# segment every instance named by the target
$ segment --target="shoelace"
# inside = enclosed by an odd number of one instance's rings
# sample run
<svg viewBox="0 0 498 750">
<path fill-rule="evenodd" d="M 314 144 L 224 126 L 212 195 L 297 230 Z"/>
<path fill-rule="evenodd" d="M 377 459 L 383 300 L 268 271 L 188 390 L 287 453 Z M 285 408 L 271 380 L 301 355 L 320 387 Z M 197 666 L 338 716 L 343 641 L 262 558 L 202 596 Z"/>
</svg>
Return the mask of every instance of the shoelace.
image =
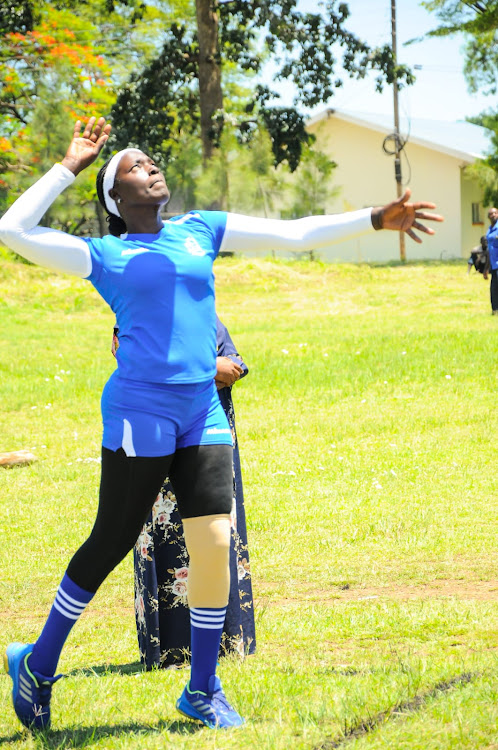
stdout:
<svg viewBox="0 0 498 750">
<path fill-rule="evenodd" d="M 225 710 L 232 710 L 230 705 L 225 695 L 222 690 L 219 690 L 214 692 L 212 698 L 212 702 L 220 706 Z"/>
</svg>

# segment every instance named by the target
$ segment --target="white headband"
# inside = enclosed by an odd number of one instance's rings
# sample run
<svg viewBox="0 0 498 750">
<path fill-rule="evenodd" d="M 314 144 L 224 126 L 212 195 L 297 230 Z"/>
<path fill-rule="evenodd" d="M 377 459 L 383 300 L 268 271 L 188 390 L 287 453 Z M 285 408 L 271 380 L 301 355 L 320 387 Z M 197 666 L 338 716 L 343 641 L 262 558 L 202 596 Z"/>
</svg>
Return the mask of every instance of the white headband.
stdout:
<svg viewBox="0 0 498 750">
<path fill-rule="evenodd" d="M 117 169 L 122 158 L 128 152 L 138 150 L 135 148 L 127 148 L 116 153 L 111 159 L 105 171 L 103 182 L 103 194 L 106 207 L 109 213 L 120 217 L 116 202 L 109 194 L 109 192 L 114 186 Z"/>
</svg>

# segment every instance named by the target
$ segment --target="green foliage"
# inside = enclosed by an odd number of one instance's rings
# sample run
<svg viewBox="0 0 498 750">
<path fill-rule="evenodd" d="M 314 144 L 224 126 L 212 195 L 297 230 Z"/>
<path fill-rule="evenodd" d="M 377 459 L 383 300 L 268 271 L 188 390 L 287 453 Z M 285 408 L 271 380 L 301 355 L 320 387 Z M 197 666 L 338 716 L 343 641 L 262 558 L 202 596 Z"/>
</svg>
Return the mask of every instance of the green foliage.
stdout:
<svg viewBox="0 0 498 750">
<path fill-rule="evenodd" d="M 483 197 L 483 204 L 486 206 L 498 206 L 498 113 L 484 113 L 477 117 L 469 118 L 469 121 L 487 128 L 492 132 L 491 141 L 492 145 L 489 156 L 484 159 L 478 160 L 473 164 L 466 168 L 466 172 L 472 176 L 478 181 L 484 192 Z"/>
<path fill-rule="evenodd" d="M 70 139 L 75 119 L 86 118 L 96 110 L 105 111 L 110 107 L 111 93 L 108 84 L 109 69 L 104 60 L 85 42 L 88 33 L 87 21 L 65 9 L 42 8 L 35 28 L 23 34 L 19 32 L 6 34 L 1 54 L 0 77 L 0 106 L 6 114 L 0 122 L 0 169 L 2 173 L 0 208 L 11 202 L 38 176 L 42 174 L 63 156 Z M 45 219 L 56 227 L 74 232 L 95 216 L 93 185 L 95 173 L 93 169 L 86 172 L 71 195 L 58 201 Z"/>
<path fill-rule="evenodd" d="M 483 91 L 489 95 L 495 95 L 498 90 L 498 0 L 427 0 L 421 4 L 436 15 L 443 24 L 430 32 L 428 36 L 436 37 L 453 35 L 457 33 L 463 33 L 466 40 L 464 71 L 469 89 L 473 93 Z M 490 155 L 467 168 L 467 172 L 476 178 L 484 191 L 483 201 L 485 205 L 498 205 L 498 113 L 484 113 L 476 118 L 469 118 L 470 121 L 488 128 L 492 131 L 492 147 Z"/>
<path fill-rule="evenodd" d="M 226 58 L 237 62 L 242 70 L 258 71 L 261 67 L 261 58 L 255 43 L 263 36 L 265 46 L 272 59 L 280 62 L 280 68 L 276 74 L 276 80 L 288 80 L 294 83 L 297 91 L 295 105 L 302 104 L 309 107 L 315 106 L 329 99 L 341 82 L 336 73 L 338 62 L 351 77 L 363 78 L 370 69 L 379 71 L 377 86 L 381 91 L 384 80 L 391 81 L 393 74 L 392 55 L 389 46 L 373 49 L 346 29 L 349 10 L 346 3 L 335 0 L 328 0 L 318 12 L 300 12 L 297 0 L 281 0 L 269 3 L 264 0 L 258 0 L 249 4 L 243 0 L 220 4 L 221 47 Z M 395 70 L 400 84 L 414 82 L 407 67 L 400 66 Z"/>
<path fill-rule="evenodd" d="M 0 6 L 0 36 L 7 33 L 18 32 L 24 33 L 33 29 L 34 17 L 32 3 L 30 0 L 4 0 Z"/>
<path fill-rule="evenodd" d="M 21 129 L 28 125 L 38 102 L 42 100 L 49 101 L 55 96 L 58 101 L 64 101 L 67 112 L 84 116 L 91 108 L 108 106 L 110 94 L 105 91 L 106 78 L 109 74 L 109 70 L 100 54 L 86 43 L 89 36 L 85 21 L 66 10 L 59 11 L 48 7 L 41 12 L 39 21 L 34 29 L 23 34 L 18 32 L 5 34 L 0 59 L 0 106 L 6 114 L 0 123 L 0 134 L 7 136 L 15 135 Z"/>
<path fill-rule="evenodd" d="M 435 13 L 443 24 L 427 34 L 435 37 L 452 35 L 456 33 L 463 33 L 467 39 L 467 44 L 465 50 L 466 58 L 464 70 L 471 92 L 486 90 L 485 93 L 496 94 L 498 87 L 498 0 L 477 0 L 473 3 L 466 0 L 428 0 L 421 5 Z"/>
<path fill-rule="evenodd" d="M 70 119 L 85 118 L 96 112 L 111 115 L 114 129 L 109 145 L 112 149 L 135 144 L 168 163 L 170 178 L 184 207 L 195 198 L 192 175 L 198 170 L 198 151 L 192 139 L 201 136 L 199 95 L 199 44 L 194 0 L 172 0 L 162 3 L 152 0 L 10 0 L 0 12 L 1 51 L 0 56 L 0 160 L 0 209 L 54 158 L 60 158 L 66 142 L 64 133 Z M 233 0 L 214 4 L 213 11 L 219 14 L 219 51 L 214 62 L 223 73 L 224 106 L 210 114 L 211 128 L 207 135 L 217 147 L 223 126 L 234 127 L 240 143 L 260 154 L 259 127 L 264 126 L 263 140 L 270 138 L 274 165 L 285 164 L 295 171 L 304 148 L 312 142 L 297 107 L 312 106 L 329 98 L 341 83 L 335 72 L 340 63 L 348 75 L 362 78 L 370 68 L 379 71 L 378 88 L 397 77 L 400 84 L 413 81 L 409 70 L 394 66 L 389 48 L 373 49 L 347 31 L 348 5 L 330 0 L 318 12 L 302 13 L 296 0 L 280 0 L 274 3 Z M 280 63 L 276 78 L 291 80 L 298 89 L 294 108 L 281 108 L 269 104 L 274 92 L 251 81 L 269 55 Z M 94 197 L 85 173 L 80 206 L 70 206 L 77 216 L 74 223 L 64 218 L 63 226 L 80 226 L 94 211 L 85 201 Z M 246 202 L 268 212 L 271 200 L 259 174 L 260 186 Z M 216 185 L 221 185 L 229 167 L 220 153 Z M 54 110 L 51 119 L 48 102 Z"/>
<path fill-rule="evenodd" d="M 328 201 L 336 194 L 337 188 L 331 188 L 331 182 L 336 163 L 328 158 L 324 153 L 306 146 L 303 155 L 292 179 L 291 187 L 293 200 L 290 208 L 282 212 L 282 218 L 294 219 L 305 216 L 325 214 Z"/>
<path fill-rule="evenodd" d="M 303 13 L 297 9 L 297 0 L 285 0 L 275 3 L 234 1 L 219 4 L 219 58 L 216 62 L 222 72 L 225 101 L 229 101 L 225 78 L 229 71 L 238 70 L 239 78 L 259 72 L 268 56 L 281 62 L 275 79 L 292 81 L 297 87 L 295 106 L 291 109 L 270 105 L 268 100 L 279 97 L 267 87 L 257 86 L 246 96 L 245 115 L 239 111 L 237 122 L 241 141 L 248 143 L 258 123 L 263 123 L 271 138 L 275 167 L 285 161 L 292 171 L 298 166 L 303 146 L 310 143 L 311 137 L 306 133 L 303 116 L 298 111 L 298 105 L 313 106 L 329 99 L 333 94 L 334 87 L 342 85 L 335 72 L 339 61 L 338 50 L 342 51 L 341 64 L 349 75 L 362 79 L 370 69 L 379 71 L 377 86 L 380 91 L 384 82 L 392 83 L 396 76 L 400 85 L 412 83 L 414 79 L 408 68 L 393 65 L 392 55 L 389 47 L 373 49 L 346 30 L 345 25 L 349 12 L 346 5 L 331 0 L 321 12 Z M 162 49 L 158 57 L 141 71 L 133 74 L 128 84 L 122 89 L 112 110 L 112 115 L 118 134 L 113 137 L 116 147 L 141 142 L 150 153 L 169 152 L 176 135 L 175 128 L 189 127 L 194 134 L 199 129 L 199 31 L 192 23 L 181 25 L 176 23 L 166 29 Z M 211 114 L 212 127 L 208 135 L 216 147 L 224 120 L 224 111 Z"/>
<path fill-rule="evenodd" d="M 161 155 L 167 159 L 171 153 L 172 143 L 186 128 L 191 132 L 195 131 L 198 120 L 198 104 L 196 59 L 198 53 L 197 44 L 191 30 L 184 26 L 173 24 L 166 32 L 161 52 L 151 63 L 142 70 L 132 74 L 128 84 L 121 89 L 111 110 L 111 117 L 114 127 L 109 144 L 118 149 L 133 145 L 141 148 L 156 158 Z"/>
<path fill-rule="evenodd" d="M 291 171 L 296 170 L 301 158 L 303 147 L 313 142 L 314 136 L 307 132 L 305 126 L 305 121 L 302 115 L 292 108 L 269 107 L 263 107 L 261 111 L 261 118 L 272 140 L 272 145 L 274 156 L 274 162 L 277 166 L 286 160 Z"/>
<path fill-rule="evenodd" d="M 199 206 L 208 208 L 214 206 L 230 211 L 268 216 L 274 209 L 274 202 L 282 196 L 285 179 L 283 173 L 274 169 L 271 142 L 268 134 L 262 126 L 254 135 L 249 149 L 245 144 L 239 144 L 236 129 L 232 126 L 225 126 L 220 141 L 220 145 L 213 157 L 198 176 L 196 190 L 197 202 Z"/>
<path fill-rule="evenodd" d="M 177 135 L 176 139 L 170 141 L 168 148 L 169 155 L 167 161 L 163 160 L 165 173 L 168 186 L 173 197 L 172 203 L 176 212 L 184 213 L 197 207 L 197 179 L 200 173 L 202 159 L 199 138 L 183 128 Z"/>
<path fill-rule="evenodd" d="M 161 23 L 176 7 L 188 12 L 189 0 L 178 0 L 164 9 L 155 3 L 136 0 L 108 0 L 104 3 L 94 0 L 24 3 L 20 0 L 17 4 L 12 2 L 0 11 L 1 50 L 0 55 L 0 182 L 0 210 L 6 208 L 25 187 L 62 156 L 70 139 L 75 118 L 85 119 L 96 113 L 108 114 L 115 97 L 114 88 L 140 60 L 140 64 L 156 51 L 155 44 L 161 33 Z M 56 226 L 71 231 L 76 231 L 95 219 L 94 169 L 85 172 L 78 181 L 73 198 L 59 202 L 51 211 Z"/>
</svg>

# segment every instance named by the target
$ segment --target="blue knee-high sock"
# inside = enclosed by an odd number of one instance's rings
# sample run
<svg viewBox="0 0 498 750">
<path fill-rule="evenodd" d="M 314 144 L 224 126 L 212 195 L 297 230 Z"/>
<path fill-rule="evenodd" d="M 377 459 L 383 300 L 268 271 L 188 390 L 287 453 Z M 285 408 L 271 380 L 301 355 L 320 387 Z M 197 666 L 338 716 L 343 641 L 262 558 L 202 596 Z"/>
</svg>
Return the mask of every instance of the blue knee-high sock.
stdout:
<svg viewBox="0 0 498 750">
<path fill-rule="evenodd" d="M 190 690 L 206 692 L 208 687 L 209 678 L 215 674 L 219 650 L 226 612 L 226 607 L 222 608 L 190 608 L 191 634 L 191 667 Z"/>
<path fill-rule="evenodd" d="M 71 629 L 95 594 L 82 589 L 70 579 L 66 573 L 57 591 L 56 596 L 47 620 L 40 636 L 34 645 L 33 651 L 29 658 L 29 668 L 46 676 L 54 676 L 60 654 Z"/>
</svg>

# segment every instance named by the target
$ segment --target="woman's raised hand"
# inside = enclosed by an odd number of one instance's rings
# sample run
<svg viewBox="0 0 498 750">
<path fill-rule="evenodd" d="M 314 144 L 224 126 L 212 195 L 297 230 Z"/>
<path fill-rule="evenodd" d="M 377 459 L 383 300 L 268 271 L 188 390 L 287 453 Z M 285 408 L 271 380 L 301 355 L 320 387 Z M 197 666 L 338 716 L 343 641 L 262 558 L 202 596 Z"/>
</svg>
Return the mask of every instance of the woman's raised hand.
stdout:
<svg viewBox="0 0 498 750">
<path fill-rule="evenodd" d="M 434 234 L 434 230 L 422 224 L 419 220 L 440 222 L 444 220 L 442 216 L 421 210 L 426 208 L 435 209 L 435 204 L 428 202 L 418 202 L 410 203 L 408 202 L 412 192 L 407 188 L 403 195 L 396 200 L 382 207 L 374 208 L 372 214 L 372 222 L 376 228 L 388 229 L 402 231 L 406 232 L 413 240 L 419 243 L 422 241 L 413 230 L 415 229 L 426 234 Z"/>
<path fill-rule="evenodd" d="M 96 159 L 108 138 L 111 131 L 111 125 L 107 124 L 104 117 L 97 118 L 91 117 L 86 124 L 81 134 L 81 122 L 79 119 L 75 124 L 73 137 L 65 156 L 61 163 L 76 175 L 91 164 Z"/>
</svg>

